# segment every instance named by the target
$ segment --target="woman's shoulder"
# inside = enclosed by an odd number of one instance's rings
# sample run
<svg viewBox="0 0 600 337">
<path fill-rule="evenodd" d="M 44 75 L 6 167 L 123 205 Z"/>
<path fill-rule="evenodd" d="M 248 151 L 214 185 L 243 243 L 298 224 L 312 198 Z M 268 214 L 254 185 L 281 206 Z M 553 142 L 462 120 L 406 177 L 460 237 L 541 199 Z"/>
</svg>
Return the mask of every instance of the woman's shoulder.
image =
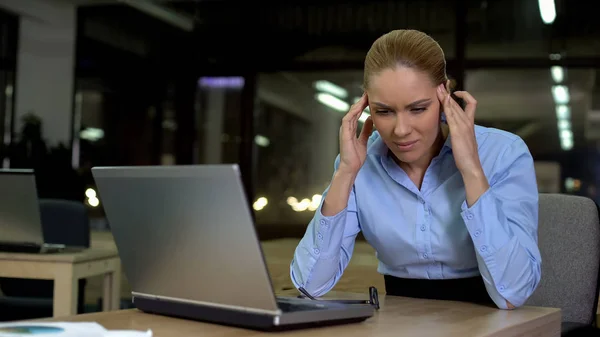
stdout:
<svg viewBox="0 0 600 337">
<path fill-rule="evenodd" d="M 521 137 L 516 134 L 500 129 L 475 125 L 475 133 L 480 155 L 480 154 L 495 156 L 500 156 L 510 149 L 513 151 L 525 152 L 529 152 L 528 147 Z"/>
<path fill-rule="evenodd" d="M 508 131 L 488 127 L 476 126 L 475 130 L 478 146 L 478 150 L 481 163 L 487 176 L 493 181 L 495 176 L 503 176 L 507 172 L 516 169 L 520 170 L 529 169 L 533 169 L 533 159 L 528 147 L 521 137 Z"/>
</svg>

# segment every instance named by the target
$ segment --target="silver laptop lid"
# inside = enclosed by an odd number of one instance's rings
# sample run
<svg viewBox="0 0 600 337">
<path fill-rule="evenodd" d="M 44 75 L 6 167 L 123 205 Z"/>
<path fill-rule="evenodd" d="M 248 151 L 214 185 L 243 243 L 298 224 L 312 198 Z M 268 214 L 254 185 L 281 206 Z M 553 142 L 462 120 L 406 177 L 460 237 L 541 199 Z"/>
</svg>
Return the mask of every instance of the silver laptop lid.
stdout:
<svg viewBox="0 0 600 337">
<path fill-rule="evenodd" d="M 33 170 L 29 169 L 0 169 L 0 242 L 15 244 L 37 244 L 42 245 L 44 242 L 35 177 Z"/>
<path fill-rule="evenodd" d="M 195 166 L 97 167 L 91 170 L 116 243 L 125 273 L 133 293 L 158 298 L 245 310 L 277 312 L 277 305 L 271 282 L 240 179 L 240 173 L 237 165 L 203 165 Z"/>
</svg>

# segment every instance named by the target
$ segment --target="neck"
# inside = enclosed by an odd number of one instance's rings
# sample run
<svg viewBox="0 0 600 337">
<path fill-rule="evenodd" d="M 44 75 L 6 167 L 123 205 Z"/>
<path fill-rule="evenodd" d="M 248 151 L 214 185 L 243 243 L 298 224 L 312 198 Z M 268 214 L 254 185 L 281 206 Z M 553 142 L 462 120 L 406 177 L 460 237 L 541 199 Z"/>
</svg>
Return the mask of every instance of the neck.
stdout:
<svg viewBox="0 0 600 337">
<path fill-rule="evenodd" d="M 409 175 L 416 174 L 422 177 L 429 166 L 434 157 L 439 154 L 444 144 L 446 139 L 449 132 L 448 128 L 445 124 L 441 124 L 438 131 L 438 135 L 432 146 L 430 147 L 429 151 L 424 154 L 421 158 L 416 161 L 411 163 L 400 162 L 394 155 L 394 159 L 399 166 Z"/>
</svg>

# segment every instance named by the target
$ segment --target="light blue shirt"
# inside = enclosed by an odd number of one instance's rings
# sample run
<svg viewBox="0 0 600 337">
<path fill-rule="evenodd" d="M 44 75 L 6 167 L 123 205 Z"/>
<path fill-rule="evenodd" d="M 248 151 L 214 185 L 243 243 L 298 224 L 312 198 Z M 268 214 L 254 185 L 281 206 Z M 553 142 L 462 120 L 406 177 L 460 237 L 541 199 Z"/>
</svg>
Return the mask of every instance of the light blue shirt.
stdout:
<svg viewBox="0 0 600 337">
<path fill-rule="evenodd" d="M 295 252 L 290 268 L 291 279 L 297 288 L 303 287 L 314 296 L 320 296 L 331 290 L 341 277 L 352 255 L 356 236 L 360 231 L 375 250 L 379 261 L 378 273 L 403 278 L 432 279 L 449 279 L 482 276 L 488 293 L 499 308 L 507 309 L 506 300 L 515 306 L 523 305 L 536 288 L 541 278 L 541 258 L 537 242 L 538 212 L 538 192 L 533 160 L 527 146 L 519 136 L 497 129 L 475 126 L 475 130 L 480 160 L 490 187 L 470 209 L 466 203 L 466 196 L 462 177 L 456 167 L 449 137 L 426 171 L 420 191 L 388 154 L 387 148 L 377 131 L 369 138 L 366 162 L 357 175 L 346 209 L 333 216 L 323 216 L 319 206 Z M 333 167 L 337 170 L 339 163 L 339 154 Z"/>
</svg>

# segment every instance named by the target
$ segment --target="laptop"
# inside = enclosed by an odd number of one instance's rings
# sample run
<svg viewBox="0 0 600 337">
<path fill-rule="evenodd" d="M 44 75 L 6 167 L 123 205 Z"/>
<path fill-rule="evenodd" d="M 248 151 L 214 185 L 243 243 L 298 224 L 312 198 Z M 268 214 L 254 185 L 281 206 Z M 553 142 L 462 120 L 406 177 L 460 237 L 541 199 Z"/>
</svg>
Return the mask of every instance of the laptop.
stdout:
<svg viewBox="0 0 600 337">
<path fill-rule="evenodd" d="M 226 165 L 115 167 L 93 167 L 92 173 L 119 252 L 124 272 L 131 288 L 133 304 L 140 310 L 151 313 L 261 330 L 280 330 L 364 321 L 373 315 L 375 309 L 370 304 L 350 304 L 339 302 L 275 296 L 274 291 L 244 191 L 238 165 Z"/>
<path fill-rule="evenodd" d="M 31 169 L 0 169 L 0 252 L 6 252 L 29 253 L 53 253 L 65 250 L 65 245 L 49 243 L 45 242 L 42 225 L 34 171 Z"/>
</svg>

